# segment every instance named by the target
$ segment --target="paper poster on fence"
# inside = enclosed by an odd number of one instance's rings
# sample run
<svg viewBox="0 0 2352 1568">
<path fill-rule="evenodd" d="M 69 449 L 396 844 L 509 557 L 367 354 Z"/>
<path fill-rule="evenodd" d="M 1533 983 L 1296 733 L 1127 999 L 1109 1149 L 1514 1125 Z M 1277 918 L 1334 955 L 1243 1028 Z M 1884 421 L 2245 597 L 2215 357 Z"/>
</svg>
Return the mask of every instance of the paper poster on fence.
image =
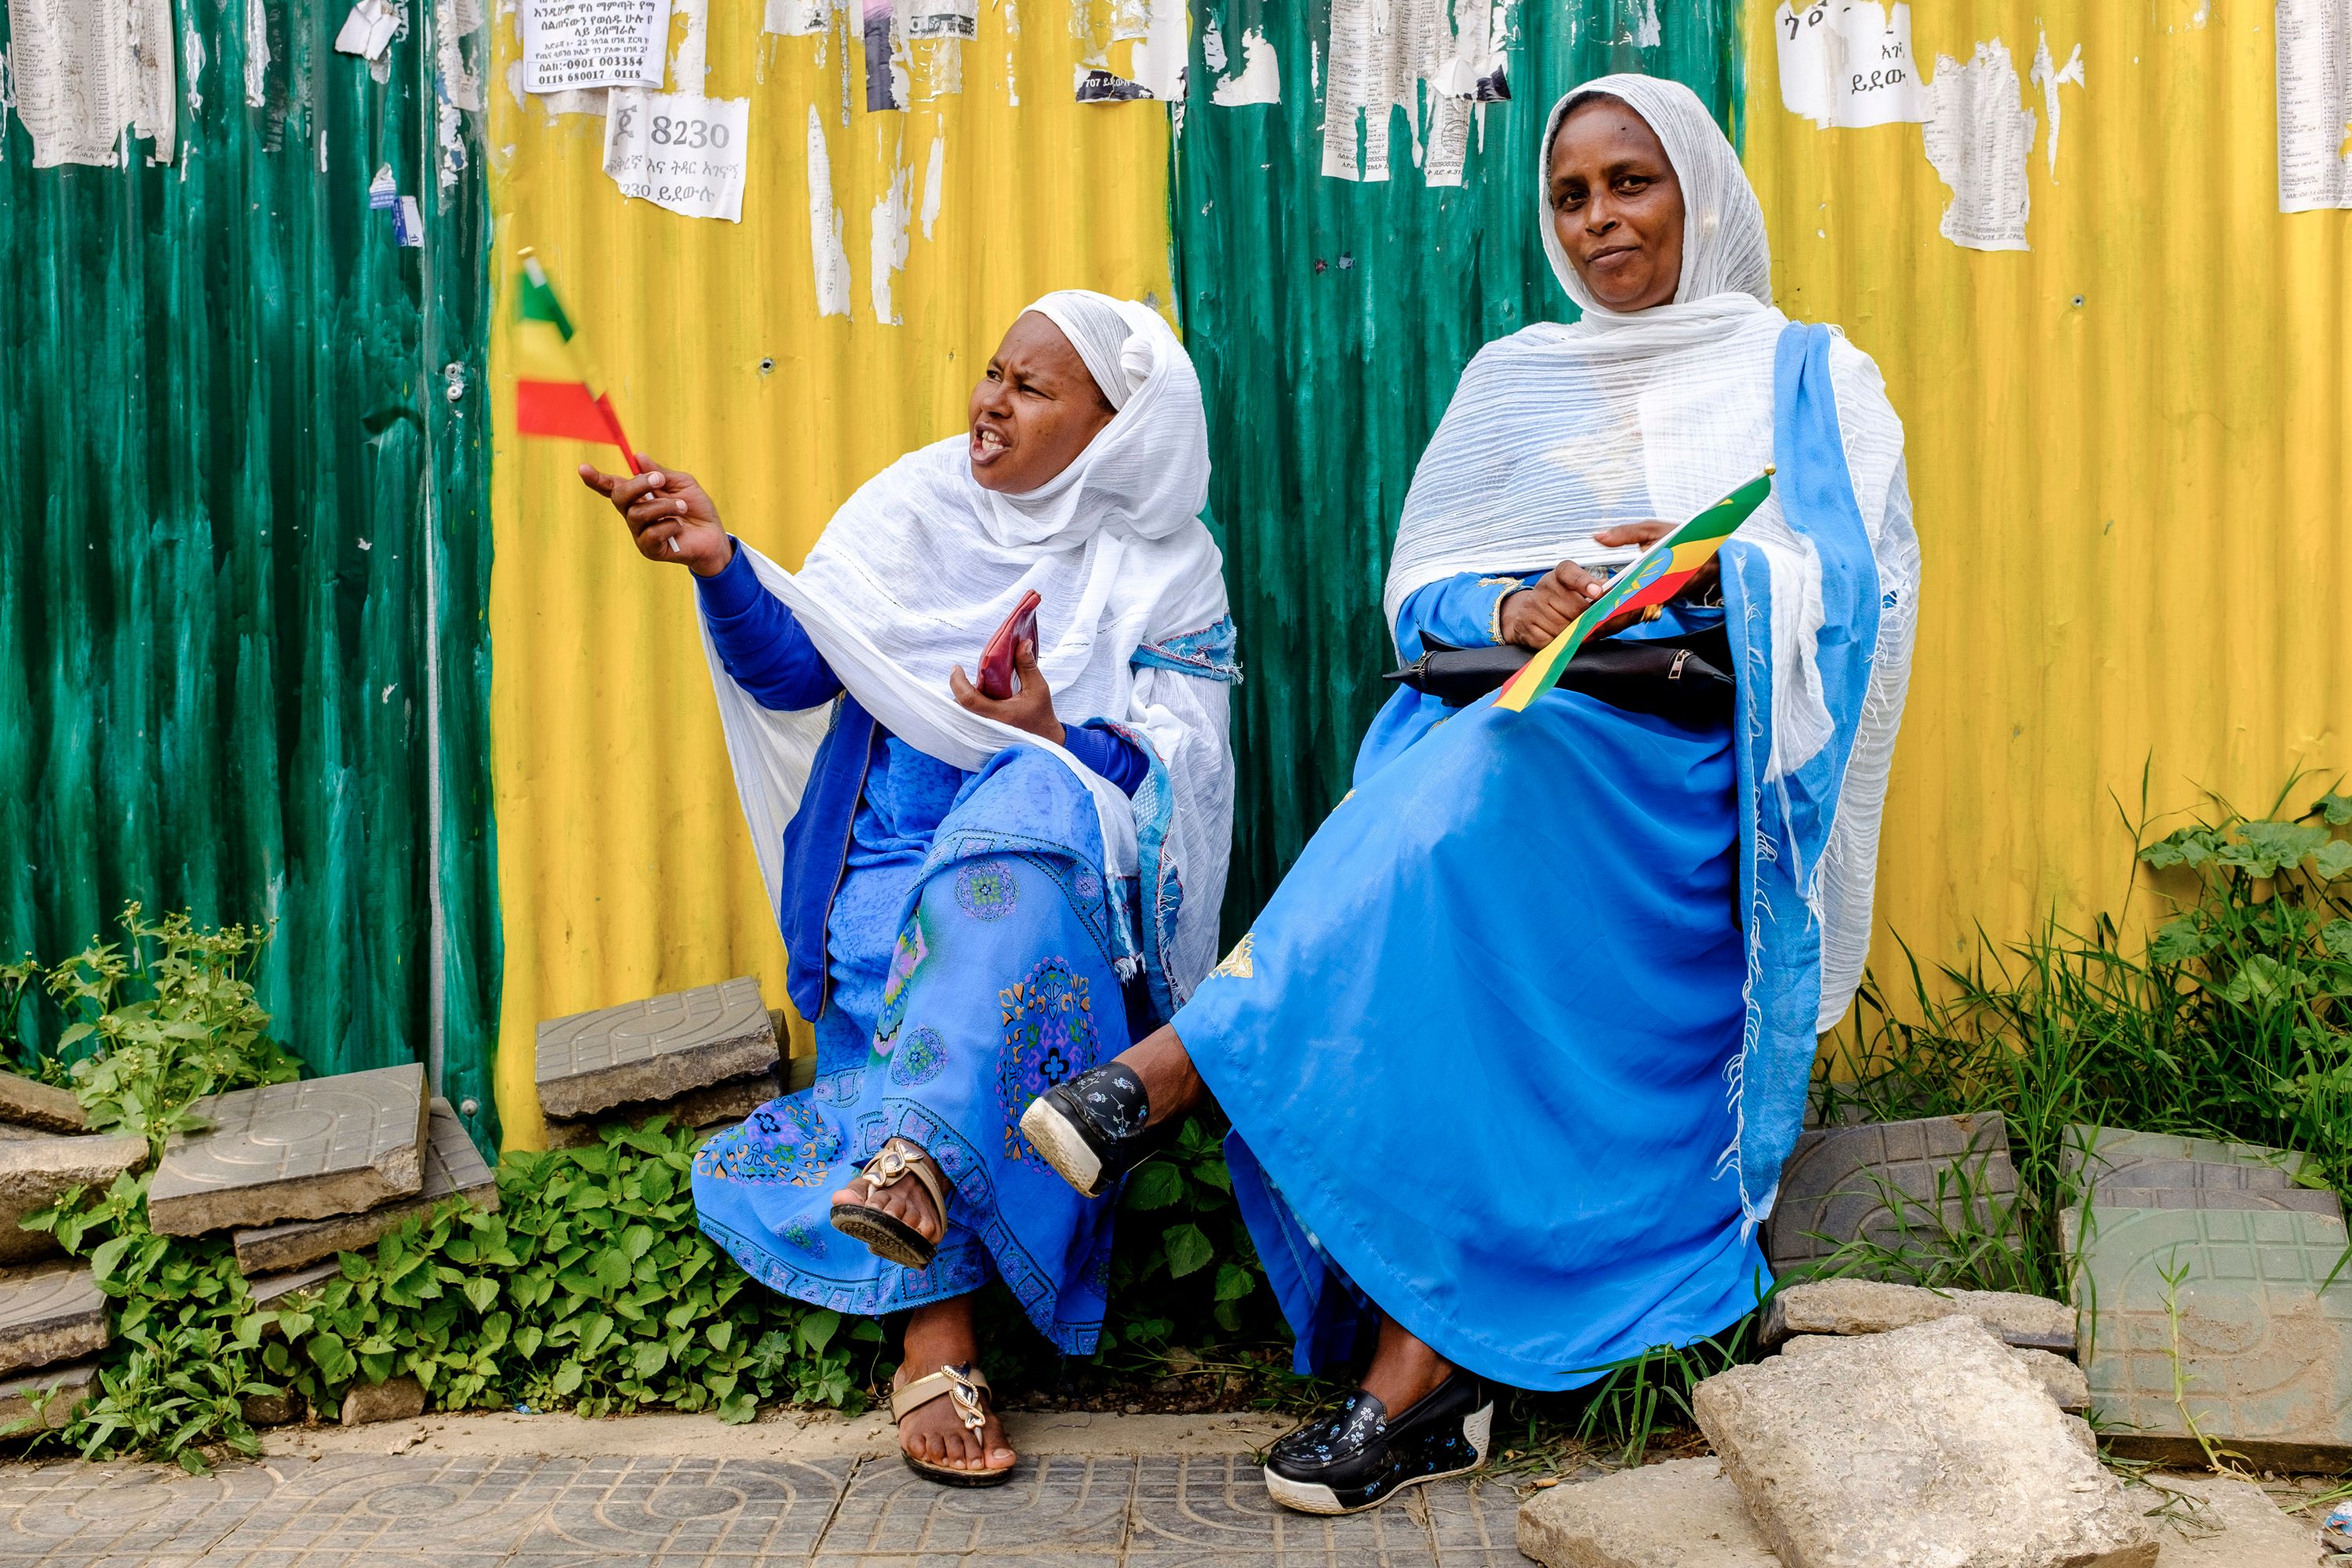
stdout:
<svg viewBox="0 0 2352 1568">
<path fill-rule="evenodd" d="M 2279 209 L 2287 213 L 2352 206 L 2352 7 L 2343 0 L 2279 0 L 2275 12 Z"/>
<path fill-rule="evenodd" d="M 610 87 L 659 87 L 663 84 L 671 0 L 523 0 L 524 90 L 534 93 Z"/>
<path fill-rule="evenodd" d="M 627 197 L 645 200 L 683 216 L 740 222 L 747 167 L 749 99 L 707 99 L 694 94 L 615 91 L 608 106 L 604 167 Z"/>
<path fill-rule="evenodd" d="M 1872 0 L 1815 0 L 1804 5 L 1783 3 L 1773 18 L 1783 107 L 1824 127 L 1861 128 L 1927 120 L 1927 105 L 1913 51 L 1911 7 L 1898 3 L 1890 11 Z"/>
</svg>

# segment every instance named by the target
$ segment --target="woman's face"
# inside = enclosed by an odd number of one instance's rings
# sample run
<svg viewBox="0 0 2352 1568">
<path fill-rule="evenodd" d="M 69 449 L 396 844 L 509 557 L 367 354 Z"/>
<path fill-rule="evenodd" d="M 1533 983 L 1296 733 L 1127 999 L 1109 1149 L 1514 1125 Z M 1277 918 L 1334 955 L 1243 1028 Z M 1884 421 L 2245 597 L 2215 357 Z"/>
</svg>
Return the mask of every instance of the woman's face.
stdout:
<svg viewBox="0 0 2352 1568">
<path fill-rule="evenodd" d="M 1634 110 L 1615 98 L 1588 100 L 1570 112 L 1558 132 L 1551 154 L 1549 192 L 1557 236 L 1587 289 L 1603 307 L 1628 313 L 1669 302 L 1676 293 L 1681 268 L 1685 210 L 1678 179 L 1654 131 Z"/>
<path fill-rule="evenodd" d="M 992 491 L 1017 494 L 1034 489 L 1058 476 L 1115 415 L 1068 339 L 1046 316 L 1024 311 L 1007 332 L 971 397 L 970 463 L 975 482 Z"/>
</svg>

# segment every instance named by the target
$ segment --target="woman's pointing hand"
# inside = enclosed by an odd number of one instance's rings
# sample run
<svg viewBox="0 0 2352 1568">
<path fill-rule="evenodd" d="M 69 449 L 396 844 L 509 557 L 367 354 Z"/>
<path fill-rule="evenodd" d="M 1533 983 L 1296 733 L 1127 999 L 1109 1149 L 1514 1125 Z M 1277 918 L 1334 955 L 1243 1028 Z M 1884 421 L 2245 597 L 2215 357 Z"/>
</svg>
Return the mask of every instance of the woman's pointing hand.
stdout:
<svg viewBox="0 0 2352 1568">
<path fill-rule="evenodd" d="M 578 470 L 584 485 L 608 499 L 627 523 L 638 551 L 648 559 L 683 563 L 698 575 L 712 575 L 724 569 L 732 558 L 733 543 L 719 519 L 713 501 L 693 476 L 658 463 L 640 452 L 636 459 L 646 471 L 636 475 L 608 475 L 585 463 Z"/>
</svg>

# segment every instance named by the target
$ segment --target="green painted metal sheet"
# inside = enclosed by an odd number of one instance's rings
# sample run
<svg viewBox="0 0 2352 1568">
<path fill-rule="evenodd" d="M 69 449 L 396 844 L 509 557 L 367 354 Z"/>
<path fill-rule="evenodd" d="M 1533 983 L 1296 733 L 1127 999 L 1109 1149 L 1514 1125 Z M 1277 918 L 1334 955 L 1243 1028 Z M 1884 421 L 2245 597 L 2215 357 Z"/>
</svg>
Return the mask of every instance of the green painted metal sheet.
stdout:
<svg viewBox="0 0 2352 1568">
<path fill-rule="evenodd" d="M 12 116 L 0 146 L 0 445 L 9 470 L 0 499 L 0 950 L 60 957 L 111 926 L 125 900 L 214 921 L 276 922 L 262 987 L 286 1043 L 319 1072 L 442 1057 L 444 1092 L 477 1105 L 476 1137 L 493 1138 L 488 1054 L 499 970 L 488 777 L 486 218 L 476 115 L 461 117 L 469 165 L 449 187 L 437 184 L 431 4 L 412 5 L 385 82 L 332 47 L 344 0 L 278 0 L 227 5 L 181 1 L 177 159 L 153 167 L 134 141 L 129 167 L 32 168 L 32 142 Z M 401 247 L 367 189 L 383 164 L 425 211 L 427 248 Z M 248 17 L 266 25 L 267 68 L 248 73 Z"/>
<path fill-rule="evenodd" d="M 1223 546 L 1246 671 L 1234 714 L 1240 779 L 1227 927 L 1244 927 L 1322 816 L 1347 791 L 1358 739 L 1388 689 L 1379 675 L 1393 662 L 1380 604 L 1390 543 L 1413 468 L 1470 356 L 1483 344 L 1535 321 L 1575 316 L 1545 264 L 1535 223 L 1534 146 L 1549 105 L 1580 80 L 1612 70 L 1640 69 L 1687 82 L 1735 132 L 1741 108 L 1740 7 L 1731 0 L 1569 0 L 1507 5 L 1509 101 L 1488 105 L 1458 188 L 1425 185 L 1402 110 L 1391 115 L 1391 179 L 1356 183 L 1321 174 L 1330 0 L 1285 6 L 1267 0 L 1194 0 L 1200 16 L 1176 160 L 1172 223 L 1187 342 L 1204 383 L 1213 449 L 1212 513 Z M 1245 33 L 1260 32 L 1280 60 L 1281 100 L 1276 105 L 1219 106 L 1202 43 L 1213 25 L 1236 70 Z"/>
</svg>

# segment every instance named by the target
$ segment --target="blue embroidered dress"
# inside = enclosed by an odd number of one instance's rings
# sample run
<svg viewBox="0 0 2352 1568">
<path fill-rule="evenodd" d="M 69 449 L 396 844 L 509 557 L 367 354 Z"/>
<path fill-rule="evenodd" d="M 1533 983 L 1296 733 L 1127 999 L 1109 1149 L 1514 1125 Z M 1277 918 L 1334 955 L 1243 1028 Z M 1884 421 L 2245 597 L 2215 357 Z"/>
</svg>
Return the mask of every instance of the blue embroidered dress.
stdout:
<svg viewBox="0 0 2352 1568">
<path fill-rule="evenodd" d="M 1041 1161 L 1017 1130 L 1018 1115 L 1038 1093 L 1127 1047 L 1151 1005 L 1142 981 L 1121 984 L 1119 955 L 1136 951 L 1137 932 L 1117 932 L 1095 805 L 1067 768 L 1027 746 L 1009 749 L 976 773 L 961 772 L 915 749 L 858 712 L 785 606 L 761 586 L 740 552 L 724 572 L 698 583 L 706 620 L 730 674 L 766 707 L 803 710 L 840 698 L 834 730 L 786 842 L 793 850 L 783 913 L 787 931 L 823 931 L 823 944 L 793 942 L 794 1005 L 815 1016 L 817 1074 L 812 1089 L 777 1099 L 703 1146 L 692 1175 L 699 1224 L 753 1277 L 793 1298 L 850 1313 L 877 1314 L 950 1299 L 1002 1277 L 1038 1330 L 1066 1353 L 1091 1353 L 1101 1322 L 1111 1237 L 1111 1201 L 1081 1199 Z M 917 1271 L 887 1262 L 831 1227 L 831 1198 L 893 1134 L 928 1149 L 952 1187 L 948 1230 L 930 1265 Z M 1069 729 L 1066 750 L 1132 796 L 1153 765 L 1130 737 L 1098 722 Z M 1211 679 L 1231 678 L 1229 621 L 1180 652 Z"/>
</svg>

